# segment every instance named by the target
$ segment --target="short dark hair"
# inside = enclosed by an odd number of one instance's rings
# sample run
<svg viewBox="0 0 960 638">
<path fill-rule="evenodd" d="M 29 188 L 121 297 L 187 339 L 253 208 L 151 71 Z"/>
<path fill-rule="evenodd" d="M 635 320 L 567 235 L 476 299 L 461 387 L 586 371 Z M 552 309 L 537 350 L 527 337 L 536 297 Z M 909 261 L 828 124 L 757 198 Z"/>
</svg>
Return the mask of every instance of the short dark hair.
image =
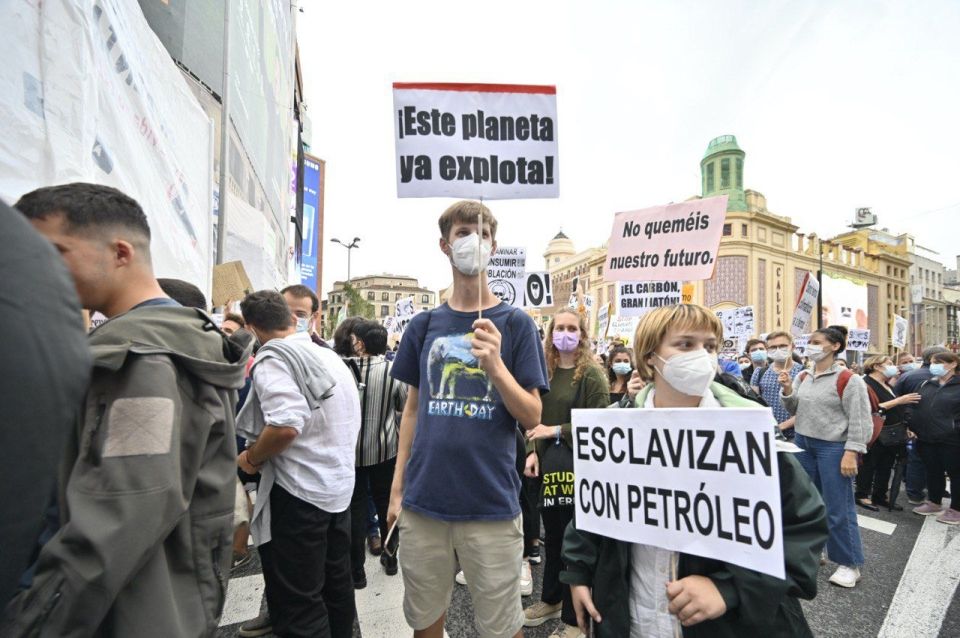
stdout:
<svg viewBox="0 0 960 638">
<path fill-rule="evenodd" d="M 157 281 L 163 291 L 171 298 L 176 301 L 182 306 L 207 310 L 207 302 L 205 297 L 201 290 L 196 286 L 188 282 L 179 279 L 165 278 L 158 278 Z"/>
<path fill-rule="evenodd" d="M 840 346 L 836 353 L 836 355 L 843 353 L 846 348 L 847 342 L 848 328 L 840 325 L 834 325 L 814 331 L 825 337 L 829 342 Z"/>
<path fill-rule="evenodd" d="M 119 226 L 145 236 L 148 246 L 151 237 L 151 233 L 147 218 L 137 201 L 115 188 L 91 183 L 76 182 L 60 185 L 40 188 L 23 195 L 14 206 L 29 219 L 42 219 L 54 214 L 63 214 L 70 230 L 83 232 L 108 226 Z"/>
<path fill-rule="evenodd" d="M 476 223 L 482 214 L 482 222 L 485 228 L 489 229 L 490 237 L 495 240 L 498 223 L 496 219 L 488 208 L 481 202 L 470 200 L 461 200 L 448 207 L 441 216 L 438 221 L 441 237 L 446 240 L 450 240 L 450 233 L 454 224 L 459 223 L 472 224 Z"/>
<path fill-rule="evenodd" d="M 342 322 L 340 322 L 335 331 L 333 337 L 334 344 L 333 348 L 336 353 L 342 357 L 349 357 L 354 356 L 352 340 L 350 338 L 358 324 L 365 319 L 358 316 L 346 317 Z"/>
<path fill-rule="evenodd" d="M 241 303 L 241 311 L 247 324 L 260 329 L 271 331 L 280 331 L 290 328 L 293 324 L 293 319 L 289 307 L 281 294 L 273 290 L 261 290 L 248 294 Z"/>
<path fill-rule="evenodd" d="M 751 348 L 756 345 L 763 345 L 766 347 L 765 341 L 760 339 L 752 338 L 747 341 L 744 351 L 745 355 L 749 353 Z"/>
<path fill-rule="evenodd" d="M 319 309 L 319 300 L 316 294 L 307 286 L 298 284 L 289 286 L 281 290 L 281 294 L 285 295 L 288 293 L 294 297 L 300 299 L 308 297 L 311 299 L 311 312 L 316 313 Z"/>
<path fill-rule="evenodd" d="M 929 367 L 933 356 L 938 354 L 945 353 L 949 352 L 949 350 L 942 346 L 933 346 L 923 350 L 921 355 L 923 361 L 922 366 Z"/>
<path fill-rule="evenodd" d="M 364 320 L 357 324 L 354 329 L 354 333 L 358 339 L 362 341 L 366 354 L 374 356 L 385 354 L 387 346 L 388 335 L 385 327 L 376 321 L 370 320 Z"/>
<path fill-rule="evenodd" d="M 238 324 L 242 328 L 246 326 L 245 320 L 241 315 L 234 313 L 226 313 L 223 317 L 223 321 L 231 321 Z"/>
</svg>

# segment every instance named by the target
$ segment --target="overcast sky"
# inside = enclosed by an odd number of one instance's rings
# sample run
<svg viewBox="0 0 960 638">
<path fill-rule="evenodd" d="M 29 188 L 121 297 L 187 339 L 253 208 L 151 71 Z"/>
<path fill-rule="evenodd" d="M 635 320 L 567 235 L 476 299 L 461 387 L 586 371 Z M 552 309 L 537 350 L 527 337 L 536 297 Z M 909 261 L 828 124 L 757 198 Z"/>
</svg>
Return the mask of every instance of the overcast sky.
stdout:
<svg viewBox="0 0 960 638">
<path fill-rule="evenodd" d="M 308 111 L 313 125 L 313 153 L 326 160 L 324 295 L 335 280 L 346 279 L 346 252 L 328 239 L 362 237 L 361 248 L 353 253 L 352 276 L 389 272 L 419 277 L 421 284 L 437 290 L 450 284 L 449 265 L 437 247 L 436 219 L 452 199 L 397 199 L 391 84 L 394 80 L 557 84 L 560 199 L 491 202 L 500 224 L 498 243 L 527 247 L 529 270 L 542 269 L 545 245 L 561 227 L 580 251 L 608 238 L 614 212 L 682 200 L 700 193 L 699 161 L 712 137 L 733 133 L 746 154 L 744 186 L 764 193 L 770 211 L 791 217 L 801 231 L 832 235 L 843 231 L 857 207 L 870 206 L 891 232 L 909 232 L 953 268 L 960 244 L 960 2 L 796 1 L 712 2 L 676 1 L 642 2 L 468 2 L 366 3 L 301 0 L 298 31 Z"/>
</svg>

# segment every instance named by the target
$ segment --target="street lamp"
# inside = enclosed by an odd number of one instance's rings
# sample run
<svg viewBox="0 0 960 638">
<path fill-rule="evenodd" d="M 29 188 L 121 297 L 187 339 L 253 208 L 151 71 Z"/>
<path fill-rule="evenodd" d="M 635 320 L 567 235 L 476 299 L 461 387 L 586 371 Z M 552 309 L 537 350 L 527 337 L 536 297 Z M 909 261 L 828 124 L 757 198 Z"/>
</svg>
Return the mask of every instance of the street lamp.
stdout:
<svg viewBox="0 0 960 638">
<path fill-rule="evenodd" d="M 358 237 L 354 237 L 350 243 L 343 242 L 336 238 L 332 238 L 330 241 L 346 248 L 347 252 L 347 286 L 351 286 L 351 253 L 354 248 L 359 248 L 358 242 L 362 239 Z M 346 297 L 344 307 L 345 309 L 349 307 L 349 297 Z"/>
</svg>

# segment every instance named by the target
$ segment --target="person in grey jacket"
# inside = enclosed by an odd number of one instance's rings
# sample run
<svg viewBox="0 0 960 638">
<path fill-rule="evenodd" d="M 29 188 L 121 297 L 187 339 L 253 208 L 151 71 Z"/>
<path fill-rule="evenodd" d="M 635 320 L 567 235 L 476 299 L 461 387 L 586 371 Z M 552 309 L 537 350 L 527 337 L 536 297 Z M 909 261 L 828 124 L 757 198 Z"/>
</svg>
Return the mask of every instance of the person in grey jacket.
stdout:
<svg viewBox="0 0 960 638">
<path fill-rule="evenodd" d="M 804 450 L 797 458 L 821 493 L 827 509 L 829 532 L 826 556 L 839 565 L 829 582 L 842 587 L 853 588 L 861 577 L 860 570 L 864 560 L 854 499 L 853 482 L 857 472 L 857 455 L 865 453 L 873 431 L 870 404 L 866 385 L 862 378 L 837 364 L 836 357 L 846 349 L 847 328 L 841 326 L 832 326 L 815 331 L 811 336 L 805 353 L 814 364 L 813 370 L 802 372 L 794 379 L 786 372 L 781 372 L 778 379 L 782 389 L 782 403 L 788 412 L 796 416 L 796 445 Z"/>
<path fill-rule="evenodd" d="M 109 318 L 88 336 L 94 364 L 91 381 L 62 459 L 59 501 L 60 528 L 40 551 L 32 586 L 9 602 L 0 625 L 0 635 L 7 637 L 200 637 L 214 634 L 223 607 L 231 559 L 236 449 L 233 412 L 249 353 L 222 334 L 203 311 L 181 306 L 164 294 L 153 275 L 150 254 L 150 229 L 142 209 L 133 199 L 112 188 L 90 184 L 68 184 L 29 192 L 16 206 L 60 252 L 72 276 L 82 305 Z"/>
</svg>

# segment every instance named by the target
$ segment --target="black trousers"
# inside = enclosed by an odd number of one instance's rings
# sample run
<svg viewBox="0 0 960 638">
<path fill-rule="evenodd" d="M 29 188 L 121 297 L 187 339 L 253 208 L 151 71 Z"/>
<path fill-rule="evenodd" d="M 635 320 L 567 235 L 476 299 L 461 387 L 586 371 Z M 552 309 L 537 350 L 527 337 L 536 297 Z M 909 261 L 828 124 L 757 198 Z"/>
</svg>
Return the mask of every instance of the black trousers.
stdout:
<svg viewBox="0 0 960 638">
<path fill-rule="evenodd" d="M 394 458 L 380 464 L 363 467 L 356 467 L 355 485 L 350 507 L 350 513 L 352 521 L 351 532 L 351 567 L 355 572 L 363 567 L 366 559 L 367 519 L 367 506 L 368 498 L 372 497 L 377 513 L 381 538 L 384 543 L 387 537 L 387 513 L 396 459 Z"/>
<path fill-rule="evenodd" d="M 951 509 L 960 510 L 960 455 L 960 446 L 938 443 L 918 441 L 917 448 L 926 470 L 927 487 L 929 500 L 939 506 L 946 490 L 945 474 L 949 475 L 951 482 Z"/>
<path fill-rule="evenodd" d="M 559 576 L 565 567 L 562 557 L 562 552 L 563 537 L 568 524 L 572 522 L 574 517 L 574 507 L 569 507 L 542 508 L 540 512 L 544 526 L 544 561 L 543 580 L 541 600 L 551 605 L 562 601 L 561 619 L 565 624 L 573 626 L 578 624 L 572 603 L 570 587 L 560 581 Z"/>
<path fill-rule="evenodd" d="M 885 446 L 877 440 L 864 457 L 862 465 L 858 472 L 856 479 L 856 498 L 861 499 L 869 498 L 875 503 L 887 502 L 887 493 L 889 488 L 892 469 L 898 456 L 905 455 L 906 449 L 905 444 L 897 446 Z"/>
<path fill-rule="evenodd" d="M 271 524 L 271 541 L 259 547 L 265 585 L 265 591 L 274 634 L 284 638 L 351 638 L 356 611 L 349 556 L 350 536 L 350 512 L 329 513 L 293 496 L 275 483 L 270 492 Z"/>
</svg>

